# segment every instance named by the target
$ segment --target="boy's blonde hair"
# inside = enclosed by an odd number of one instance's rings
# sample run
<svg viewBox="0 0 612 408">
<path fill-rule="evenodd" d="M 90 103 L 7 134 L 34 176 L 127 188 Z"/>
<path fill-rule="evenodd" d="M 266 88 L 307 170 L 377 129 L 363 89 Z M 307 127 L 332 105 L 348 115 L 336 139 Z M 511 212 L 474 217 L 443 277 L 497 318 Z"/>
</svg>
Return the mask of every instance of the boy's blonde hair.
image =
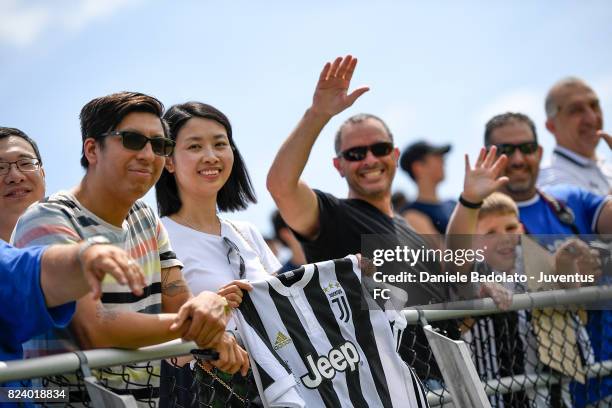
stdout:
<svg viewBox="0 0 612 408">
<path fill-rule="evenodd" d="M 494 215 L 501 215 L 510 214 L 515 215 L 518 219 L 519 215 L 519 211 L 517 206 L 513 199 L 507 195 L 499 192 L 494 192 L 484 199 L 483 204 L 478 215 L 478 219 L 481 219 L 487 216 Z"/>
</svg>

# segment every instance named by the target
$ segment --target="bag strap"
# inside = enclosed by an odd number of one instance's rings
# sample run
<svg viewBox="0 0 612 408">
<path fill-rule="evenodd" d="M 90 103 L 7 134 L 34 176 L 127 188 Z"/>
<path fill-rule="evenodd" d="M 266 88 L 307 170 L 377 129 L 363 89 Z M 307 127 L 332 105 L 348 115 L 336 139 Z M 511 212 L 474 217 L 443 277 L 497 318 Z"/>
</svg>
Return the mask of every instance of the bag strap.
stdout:
<svg viewBox="0 0 612 408">
<path fill-rule="evenodd" d="M 255 254 L 260 265 L 262 266 L 263 270 L 269 274 L 274 274 L 268 270 L 265 265 L 261 260 L 261 258 L 258 251 L 255 246 L 247 236 L 230 220 L 225 220 L 232 228 L 232 229 L 242 237 L 249 247 Z"/>
<path fill-rule="evenodd" d="M 563 202 L 557 199 L 551 195 L 542 191 L 537 190 L 537 192 L 546 204 L 552 209 L 559 221 L 569 227 L 575 235 L 580 235 L 580 231 L 575 223 L 575 215 L 572 209 Z"/>
</svg>

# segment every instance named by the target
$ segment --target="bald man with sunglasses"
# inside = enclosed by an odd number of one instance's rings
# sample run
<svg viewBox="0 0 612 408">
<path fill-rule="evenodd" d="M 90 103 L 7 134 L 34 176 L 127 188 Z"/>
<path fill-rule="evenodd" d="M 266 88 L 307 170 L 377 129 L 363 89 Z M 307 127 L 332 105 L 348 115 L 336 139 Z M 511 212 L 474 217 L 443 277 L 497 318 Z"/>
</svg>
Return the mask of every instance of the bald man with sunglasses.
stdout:
<svg viewBox="0 0 612 408">
<path fill-rule="evenodd" d="M 336 155 L 333 159 L 333 164 L 341 177 L 345 178 L 349 188 L 348 199 L 339 199 L 329 194 L 310 188 L 300 177 L 306 164 L 313 145 L 325 125 L 336 115 L 348 108 L 369 89 L 365 87 L 358 88 L 349 94 L 348 90 L 357 62 L 356 58 L 349 56 L 325 64 L 316 87 L 312 104 L 298 125 L 281 147 L 268 173 L 267 186 L 287 224 L 297 233 L 304 247 L 307 261 L 312 262 L 342 257 L 348 254 L 361 252 L 360 234 L 391 232 L 394 224 L 399 223 L 409 234 L 414 235 L 394 213 L 391 203 L 391 185 L 396 171 L 399 151 L 393 144 L 393 137 L 385 123 L 374 115 L 362 114 L 351 117 L 342 124 L 336 136 L 335 145 Z M 338 229 L 340 221 L 343 227 Z"/>
<path fill-rule="evenodd" d="M 362 252 L 361 236 L 365 234 L 383 234 L 394 237 L 393 241 L 412 248 L 421 248 L 426 244 L 416 232 L 410 228 L 403 218 L 394 212 L 391 201 L 391 186 L 396 172 L 399 155 L 399 149 L 393 145 L 393 137 L 387 125 L 378 117 L 368 114 L 360 114 L 349 118 L 341 126 L 336 136 L 333 164 L 340 176 L 346 179 L 349 189 L 348 198 L 342 199 L 310 187 L 300 178 L 315 142 L 323 128 L 333 117 L 348 108 L 369 89 L 362 87 L 347 93 L 358 59 L 348 56 L 325 64 L 316 87 L 312 104 L 278 152 L 267 177 L 267 187 L 274 199 L 283 218 L 301 242 L 308 262 L 340 258 L 350 254 Z M 436 377 L 436 365 L 433 359 L 414 360 L 414 356 L 432 356 L 422 332 L 416 332 L 417 339 L 413 346 L 414 333 L 405 333 L 400 355 L 415 368 L 420 378 L 424 379 Z M 401 287 L 409 293 L 406 305 L 420 305 L 447 301 L 450 297 L 450 286 L 445 284 L 418 282 Z M 440 274 L 440 265 L 434 262 L 418 262 L 413 268 L 435 274 Z M 458 331 L 455 323 L 442 324 L 451 337 L 458 337 Z"/>
</svg>

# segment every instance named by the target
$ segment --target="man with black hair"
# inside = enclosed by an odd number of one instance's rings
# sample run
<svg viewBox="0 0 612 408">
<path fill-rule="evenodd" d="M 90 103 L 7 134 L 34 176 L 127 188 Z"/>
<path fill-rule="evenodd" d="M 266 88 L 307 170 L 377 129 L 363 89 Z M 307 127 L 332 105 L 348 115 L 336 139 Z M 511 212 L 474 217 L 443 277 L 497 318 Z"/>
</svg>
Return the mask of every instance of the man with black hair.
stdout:
<svg viewBox="0 0 612 408">
<path fill-rule="evenodd" d="M 6 127 L 0 127 L 0 214 L 0 239 L 9 242 L 11 234 L 19 217 L 21 216 L 28 206 L 44 197 L 45 189 L 45 174 L 40 153 L 36 142 L 19 129 Z"/>
<path fill-rule="evenodd" d="M 54 331 L 25 345 L 25 352 L 29 357 L 79 348 L 115 347 L 133 348 L 162 343 L 179 337 L 195 341 L 202 348 L 216 348 L 221 358 L 213 363 L 225 371 L 234 372 L 240 369 L 245 373 L 248 366 L 246 353 L 238 345 L 233 337 L 224 331 L 229 316 L 227 300 L 211 292 L 203 292 L 193 297 L 184 280 L 181 271 L 182 265 L 173 252 L 165 229 L 154 211 L 140 200 L 159 178 L 166 157 L 172 153 L 174 144 L 167 136 L 166 126 L 162 119 L 163 105 L 154 97 L 134 92 L 122 92 L 94 99 L 84 106 L 80 114 L 83 146 L 81 162 L 87 171 L 80 183 L 70 191 L 60 191 L 28 209 L 16 226 L 13 241 L 17 247 L 56 243 L 74 243 L 84 239 L 109 242 L 124 248 L 142 268 L 146 279 L 144 296 L 135 296 L 112 282 L 104 282 L 101 300 L 86 298 L 79 300 L 70 331 Z M 154 377 L 150 377 L 150 365 L 130 370 L 129 384 L 124 384 L 122 375 L 104 374 L 110 387 L 129 388 L 137 398 L 149 399 L 156 396 Z M 157 372 L 159 363 L 150 363 Z"/>
<path fill-rule="evenodd" d="M 348 94 L 349 87 L 358 59 L 348 56 L 325 64 L 315 89 L 312 104 L 281 147 L 268 173 L 267 186 L 282 216 L 301 242 L 308 262 L 336 259 L 362 252 L 362 235 L 371 234 L 388 237 L 395 242 L 410 248 L 421 248 L 427 245 L 401 216 L 394 212 L 391 201 L 391 185 L 397 169 L 399 150 L 393 143 L 393 135 L 383 120 L 373 114 L 357 114 L 345 120 L 336 134 L 334 143 L 336 155 L 333 159 L 333 165 L 348 185 L 348 198 L 340 199 L 331 194 L 311 188 L 300 178 L 314 144 L 326 124 L 335 116 L 350 107 L 369 88 L 361 87 Z M 405 361 L 412 365 L 422 380 L 441 376 L 422 330 L 417 325 L 416 332 L 409 330 L 404 336 L 400 352 Z M 408 292 L 407 306 L 440 303 L 451 299 L 450 285 L 441 283 L 416 282 L 402 287 Z M 435 275 L 440 274 L 440 263 L 419 260 L 413 270 L 428 271 Z M 459 332 L 456 322 L 437 323 L 452 337 L 458 338 Z"/>
<path fill-rule="evenodd" d="M 496 147 L 497 156 L 505 155 L 508 159 L 504 169 L 498 175 L 508 179 L 499 189 L 509 195 L 518 205 L 520 219 L 526 233 L 535 235 L 537 240 L 552 253 L 567 239 L 577 235 L 612 234 L 612 196 L 600 196 L 575 186 L 565 185 L 549 186 L 540 190 L 536 186 L 542 155 L 542 147 L 538 144 L 535 126 L 532 120 L 525 114 L 508 112 L 491 118 L 485 126 L 484 143 L 486 148 Z M 580 384 L 572 384 L 575 406 L 584 408 L 587 404 L 596 403 L 612 393 L 612 378 L 606 377 L 602 379 L 591 379 L 587 386 Z M 587 328 L 591 343 L 604 344 L 612 338 L 609 327 L 610 311 L 589 311 L 589 320 Z M 474 217 L 484 197 L 482 192 L 473 189 L 462 193 L 460 202 L 452 219 L 460 221 Z M 603 361 L 612 358 L 612 351 L 607 347 L 595 347 L 594 360 Z M 585 252 L 576 255 L 578 261 L 587 262 L 590 253 Z M 482 166 L 481 158 L 476 166 Z M 449 227 L 449 234 L 454 229 Z"/>
</svg>

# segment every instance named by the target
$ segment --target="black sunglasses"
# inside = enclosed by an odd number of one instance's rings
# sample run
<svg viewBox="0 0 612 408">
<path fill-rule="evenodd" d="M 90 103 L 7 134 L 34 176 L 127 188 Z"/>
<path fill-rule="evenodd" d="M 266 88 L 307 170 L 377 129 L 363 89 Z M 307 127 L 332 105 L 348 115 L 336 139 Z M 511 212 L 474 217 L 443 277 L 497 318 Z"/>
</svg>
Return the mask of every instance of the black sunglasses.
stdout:
<svg viewBox="0 0 612 408">
<path fill-rule="evenodd" d="M 497 156 L 504 154 L 509 157 L 512 156 L 517 149 L 523 154 L 532 154 L 537 151 L 538 147 L 538 142 L 527 142 L 519 144 L 499 144 L 495 145 L 497 149 Z"/>
<path fill-rule="evenodd" d="M 165 137 L 159 137 L 149 138 L 137 132 L 131 131 L 112 131 L 101 134 L 100 137 L 115 136 L 120 136 L 123 147 L 130 150 L 137 151 L 142 150 L 150 141 L 153 153 L 157 155 L 166 157 L 172 155 L 175 145 L 174 141 Z"/>
<path fill-rule="evenodd" d="M 371 151 L 374 156 L 378 157 L 382 157 L 388 155 L 392 152 L 393 148 L 393 144 L 389 142 L 380 142 L 365 146 L 358 146 L 342 151 L 339 155 L 348 161 L 359 161 L 364 160 L 367 155 L 367 151 Z"/>
<path fill-rule="evenodd" d="M 239 259 L 239 279 L 243 279 L 245 276 L 245 263 L 244 259 L 241 255 L 240 251 L 237 245 L 227 237 L 223 237 L 224 243 L 228 246 L 227 259 L 229 264 L 231 265 L 230 254 L 235 251 Z"/>
</svg>

